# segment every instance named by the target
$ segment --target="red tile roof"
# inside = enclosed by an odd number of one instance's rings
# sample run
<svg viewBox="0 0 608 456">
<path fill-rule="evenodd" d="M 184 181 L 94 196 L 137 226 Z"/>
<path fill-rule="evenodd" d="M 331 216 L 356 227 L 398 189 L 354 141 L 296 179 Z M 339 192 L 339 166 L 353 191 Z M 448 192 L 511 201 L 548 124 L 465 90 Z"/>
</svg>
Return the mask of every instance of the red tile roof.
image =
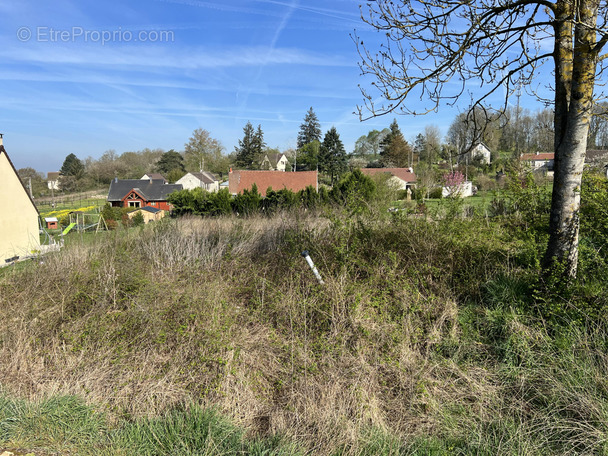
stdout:
<svg viewBox="0 0 608 456">
<path fill-rule="evenodd" d="M 522 154 L 521 159 L 522 160 L 533 161 L 537 161 L 554 160 L 554 153 L 532 153 L 528 154 Z"/>
<path fill-rule="evenodd" d="M 276 191 L 286 188 L 294 192 L 302 190 L 311 185 L 318 190 L 317 177 L 317 171 L 290 172 L 274 171 L 259 171 L 235 170 L 229 173 L 229 189 L 230 193 L 235 194 L 241 193 L 246 189 L 250 190 L 255 182 L 258 191 L 262 196 L 266 196 L 266 190 L 270 187 Z"/>
<path fill-rule="evenodd" d="M 411 168 L 362 168 L 361 172 L 365 175 L 371 176 L 383 173 L 387 173 L 400 179 L 406 182 L 414 182 L 418 179 L 415 174 Z"/>
</svg>

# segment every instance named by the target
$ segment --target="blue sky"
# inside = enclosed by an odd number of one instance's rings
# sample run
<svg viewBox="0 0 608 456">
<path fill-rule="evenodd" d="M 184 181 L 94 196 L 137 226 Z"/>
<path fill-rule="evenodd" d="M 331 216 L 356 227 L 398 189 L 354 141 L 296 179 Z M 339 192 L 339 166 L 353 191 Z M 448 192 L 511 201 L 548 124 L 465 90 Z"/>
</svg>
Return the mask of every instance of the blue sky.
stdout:
<svg viewBox="0 0 608 456">
<path fill-rule="evenodd" d="M 0 80 L 0 133 L 4 133 L 4 145 L 17 168 L 31 166 L 44 173 L 59 169 L 66 155 L 74 152 L 79 158 L 98 157 L 110 148 L 119 153 L 150 148 L 182 150 L 195 128 L 205 128 L 231 152 L 242 136 L 244 123 L 261 124 L 268 146 L 284 149 L 295 146 L 299 126 L 311 105 L 317 114 L 324 132 L 335 125 L 349 153 L 358 137 L 371 130 L 388 127 L 394 116 L 385 116 L 361 123 L 353 111 L 363 101 L 357 84 L 363 83 L 357 63 L 358 55 L 349 34 L 355 29 L 366 39 L 378 36 L 360 22 L 358 0 L 137 0 L 131 1 L 49 0 L 0 1 L 0 27 L 2 38 Z M 436 114 L 418 117 L 397 117 L 402 130 L 408 140 L 424 130 L 425 125 L 437 125 L 444 134 L 458 110 L 445 108 Z"/>
</svg>

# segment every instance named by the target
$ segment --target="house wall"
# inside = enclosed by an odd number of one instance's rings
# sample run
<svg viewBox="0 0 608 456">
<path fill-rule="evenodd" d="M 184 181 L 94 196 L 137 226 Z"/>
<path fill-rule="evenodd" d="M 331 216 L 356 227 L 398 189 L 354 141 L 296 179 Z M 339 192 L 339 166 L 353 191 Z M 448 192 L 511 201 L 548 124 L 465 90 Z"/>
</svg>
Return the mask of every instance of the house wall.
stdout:
<svg viewBox="0 0 608 456">
<path fill-rule="evenodd" d="M 139 195 L 129 192 L 122 201 L 122 207 L 126 208 L 133 207 L 140 207 L 142 208 L 148 205 L 148 201 L 143 198 Z"/>
<path fill-rule="evenodd" d="M 173 206 L 166 201 L 149 201 L 144 199 L 140 197 L 136 198 L 130 197 L 129 198 L 130 194 L 122 200 L 122 204 L 119 204 L 118 207 L 123 207 L 127 208 L 134 207 L 128 203 L 133 202 L 138 202 L 140 203 L 139 207 L 143 208 L 144 207 L 149 206 L 163 210 L 168 211 L 172 210 Z"/>
<path fill-rule="evenodd" d="M 280 171 L 285 171 L 286 169 L 287 162 L 288 162 L 286 157 L 284 156 L 278 161 L 277 166 L 277 170 Z"/>
<path fill-rule="evenodd" d="M 0 197 L 3 202 L 2 216 L 0 218 L 0 265 L 4 265 L 6 259 L 16 256 L 23 257 L 40 248 L 38 213 L 15 172 L 6 154 L 0 151 Z"/>
<path fill-rule="evenodd" d="M 389 183 L 394 187 L 400 190 L 405 190 L 412 187 L 412 185 L 408 185 L 408 182 L 405 181 L 395 176 L 393 176 L 389 179 Z"/>
<path fill-rule="evenodd" d="M 196 177 L 189 173 L 188 173 L 177 181 L 176 180 L 176 184 L 181 184 L 183 187 L 183 189 L 192 190 L 196 188 L 202 188 L 210 192 L 217 192 L 219 189 L 219 182 L 215 182 L 212 184 L 202 184 L 201 186 L 201 181 Z"/>
<path fill-rule="evenodd" d="M 532 160 L 528 162 L 531 164 L 531 165 L 533 169 L 539 169 L 544 168 L 553 170 L 554 160 Z"/>
<path fill-rule="evenodd" d="M 489 164 L 491 160 L 491 153 L 484 145 L 480 144 L 478 144 L 471 152 L 471 157 L 474 158 L 478 156 L 482 157 L 481 158 L 481 162 L 485 164 Z"/>
<path fill-rule="evenodd" d="M 166 214 L 166 212 L 164 211 L 158 212 L 154 214 L 147 211 L 141 210 L 139 211 L 134 211 L 128 214 L 128 216 L 131 220 L 137 213 L 141 213 L 146 224 L 150 222 L 151 221 L 158 221 L 163 218 Z"/>
<path fill-rule="evenodd" d="M 473 195 L 473 187 L 471 181 L 466 181 L 461 184 L 457 186 L 453 187 L 442 187 L 442 197 L 446 198 L 446 197 L 450 196 L 455 197 L 469 197 Z"/>
</svg>

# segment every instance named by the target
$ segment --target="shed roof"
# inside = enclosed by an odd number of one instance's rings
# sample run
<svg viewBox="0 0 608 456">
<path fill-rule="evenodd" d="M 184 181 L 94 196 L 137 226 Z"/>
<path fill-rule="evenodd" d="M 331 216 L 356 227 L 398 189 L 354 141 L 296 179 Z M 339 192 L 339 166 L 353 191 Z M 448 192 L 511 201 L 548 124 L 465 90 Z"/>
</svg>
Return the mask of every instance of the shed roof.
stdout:
<svg viewBox="0 0 608 456">
<path fill-rule="evenodd" d="M 150 206 L 146 206 L 138 210 L 148 211 L 147 212 L 154 214 L 158 213 L 162 211 L 161 209 Z"/>
</svg>

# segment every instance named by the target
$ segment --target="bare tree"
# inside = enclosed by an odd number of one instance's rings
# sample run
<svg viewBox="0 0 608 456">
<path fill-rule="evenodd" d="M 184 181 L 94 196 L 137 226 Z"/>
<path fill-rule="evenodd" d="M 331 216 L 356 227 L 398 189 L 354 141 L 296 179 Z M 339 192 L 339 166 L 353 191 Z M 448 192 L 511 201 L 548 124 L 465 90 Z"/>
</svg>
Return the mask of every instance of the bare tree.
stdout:
<svg viewBox="0 0 608 456">
<path fill-rule="evenodd" d="M 184 151 L 186 170 L 193 172 L 203 171 L 207 170 L 216 173 L 228 171 L 229 166 L 229 160 L 223 153 L 224 148 L 218 140 L 212 137 L 208 131 L 199 127 L 193 133 L 184 147 Z"/>
<path fill-rule="evenodd" d="M 445 101 L 455 103 L 463 95 L 468 84 L 474 84 L 482 93 L 472 106 L 485 108 L 490 95 L 504 88 L 507 98 L 521 87 L 531 87 L 542 63 L 551 62 L 554 70 L 555 175 L 550 218 L 550 237 L 545 256 L 545 267 L 549 268 L 557 262 L 564 264 L 567 276 L 577 275 L 580 190 L 589 125 L 593 109 L 593 98 L 596 75 L 601 75 L 605 56 L 600 53 L 608 38 L 606 23 L 608 6 L 605 1 L 595 0 L 377 0 L 368 4 L 361 18 L 373 28 L 384 33 L 386 38 L 379 51 L 371 51 L 358 36 L 354 36 L 361 59 L 360 66 L 363 74 L 371 74 L 383 101 L 376 103 L 376 94 L 363 89 L 366 110 L 373 116 L 394 112 L 417 114 L 404 103 L 406 99 L 417 97 L 428 102 L 419 113 L 435 112 Z"/>
</svg>

